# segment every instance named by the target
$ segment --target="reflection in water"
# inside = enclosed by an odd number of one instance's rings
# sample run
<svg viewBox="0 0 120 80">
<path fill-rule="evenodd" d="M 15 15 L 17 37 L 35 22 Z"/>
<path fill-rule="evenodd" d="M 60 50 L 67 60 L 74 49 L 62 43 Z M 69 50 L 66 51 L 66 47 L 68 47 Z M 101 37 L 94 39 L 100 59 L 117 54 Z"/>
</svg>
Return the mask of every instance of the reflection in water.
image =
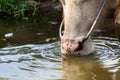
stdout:
<svg viewBox="0 0 120 80">
<path fill-rule="evenodd" d="M 93 36 L 93 41 L 95 45 L 96 49 L 96 53 L 88 56 L 76 57 L 65 57 L 64 55 L 62 60 L 60 49 L 60 42 L 56 40 L 58 40 L 58 25 L 60 25 L 56 23 L 60 22 L 54 19 L 57 17 L 51 19 L 53 20 L 46 23 L 34 22 L 23 23 L 15 21 L 16 22 L 10 22 L 8 25 L 6 21 L 3 25 L 0 21 L 0 80 L 120 80 L 120 53 L 120 43 L 116 37 L 115 36 L 112 25 L 103 27 L 101 29 L 97 29 L 94 35 Z M 50 43 L 46 42 L 46 39 L 50 39 Z M 119 29 L 117 29 L 116 33 L 119 34 Z"/>
<path fill-rule="evenodd" d="M 58 30 L 57 25 L 49 25 L 49 27 L 47 23 L 47 25 L 42 25 L 38 24 L 34 25 L 24 25 L 23 23 L 24 26 L 25 27 L 20 29 L 19 27 L 21 26 L 17 26 L 12 28 L 12 27 L 11 25 L 11 29 L 5 27 L 1 28 L 0 29 L 0 45 L 1 43 L 0 47 L 6 46 L 10 44 L 15 45 L 20 45 L 33 43 L 37 44 L 36 43 L 38 44 L 39 43 L 45 43 L 45 41 L 47 38 L 51 38 L 51 40 L 52 42 L 58 40 L 55 38 L 59 38 L 57 37 L 58 33 L 57 28 Z M 54 32 L 52 31 L 55 30 Z"/>
<path fill-rule="evenodd" d="M 89 56 L 86 57 L 78 58 L 73 57 L 71 58 L 72 57 L 63 60 L 63 64 L 64 66 L 65 72 L 67 79 L 68 80 L 111 80 L 110 75 L 112 74 L 108 72 L 103 68 L 101 67 L 100 63 L 93 59 Z M 104 76 L 105 75 L 107 76 Z"/>
<path fill-rule="evenodd" d="M 76 57 L 67 57 L 63 56 L 63 60 L 62 60 L 60 51 L 60 42 L 55 42 L 43 44 L 41 43 L 39 44 L 37 39 L 39 38 L 37 37 L 35 37 L 35 41 L 32 42 L 32 38 L 33 34 L 30 35 L 31 37 L 27 39 L 23 38 L 24 39 L 19 40 L 20 38 L 17 39 L 17 37 L 21 36 L 21 38 L 23 34 L 19 34 L 18 36 L 16 32 L 16 36 L 15 38 L 13 33 L 13 38 L 10 37 L 11 41 L 8 40 L 9 38 L 4 42 L 6 42 L 10 45 L 0 48 L 0 79 L 5 80 L 118 80 L 120 79 L 119 74 L 120 76 L 120 69 L 119 71 L 120 66 L 119 61 L 120 57 L 119 53 L 120 53 L 119 47 L 120 48 L 119 44 L 118 39 L 113 36 L 114 35 L 109 35 L 110 33 L 104 29 L 100 29 L 93 37 L 93 41 L 95 45 L 96 49 L 96 53 L 88 56 Z M 49 34 L 49 29 L 47 32 L 37 31 L 33 29 L 30 33 L 35 31 L 34 35 L 35 34 L 39 35 L 41 42 L 44 37 L 44 39 L 48 37 L 48 36 L 45 35 Z M 30 31 L 28 29 L 33 27 L 30 27 L 25 30 L 21 30 L 21 33 L 26 31 L 26 30 Z M 26 42 L 30 39 L 31 40 L 30 43 L 28 43 Z M 45 34 L 44 36 L 40 34 L 41 33 Z M 14 34 L 14 30 L 18 30 L 14 28 L 13 32 Z M 53 35 L 49 35 L 50 38 Z M 6 34 L 3 32 L 3 33 L 1 32 L 2 34 Z M 62 63 L 61 64 L 61 59 L 62 61 Z M 6 32 L 9 33 L 9 32 L 10 31 Z"/>
<path fill-rule="evenodd" d="M 120 79 L 119 74 L 120 76 L 120 66 L 119 61 L 120 57 L 119 50 L 119 45 L 117 44 L 120 44 L 116 38 L 106 37 L 105 37 L 101 36 L 103 37 L 98 37 L 94 38 L 94 42 L 96 49 L 96 53 L 88 56 L 76 57 L 72 57 L 68 56 L 70 57 L 63 56 L 63 59 L 64 73 L 67 80 L 118 80 Z"/>
<path fill-rule="evenodd" d="M 44 14 L 48 16 L 46 17 L 45 15 L 43 18 L 48 20 L 47 22 L 39 22 L 44 20 L 42 19 L 43 20 L 38 19 L 38 22 L 34 21 L 29 22 L 29 21 L 22 22 L 9 20 L 10 21 L 5 21 L 4 25 L 3 22 L 0 21 L 0 80 L 55 80 L 64 79 L 63 75 L 60 52 L 59 48 L 60 44 L 58 41 L 58 25 L 60 24 L 56 24 L 60 21 L 57 20 L 58 18 L 56 13 L 53 14 L 55 15 L 47 15 L 46 13 Z M 46 41 L 49 37 L 50 41 Z M 47 17 L 51 17 L 50 21 L 49 18 Z M 54 23 L 55 21 L 56 23 Z"/>
<path fill-rule="evenodd" d="M 114 32 L 113 25 L 109 26 L 107 26 L 100 28 L 102 29 L 97 29 L 94 35 L 93 36 L 93 41 L 95 45 L 96 51 L 94 54 L 88 56 L 76 57 L 72 57 L 68 56 L 70 57 L 63 56 L 63 62 L 62 60 L 64 70 L 64 74 L 66 78 L 66 80 L 120 80 L 120 53 L 119 55 L 120 51 L 120 41 L 119 43 L 118 38 L 115 37 Z M 118 31 L 120 28 L 118 29 L 117 29 L 118 27 L 116 28 L 117 30 L 116 34 L 119 35 L 119 33 Z"/>
<path fill-rule="evenodd" d="M 117 26 L 114 32 L 114 25 L 112 24 L 109 25 L 109 22 L 107 22 L 108 24 L 108 26 L 102 27 L 101 28 L 96 30 L 94 35 L 93 36 L 93 41 L 95 45 L 96 51 L 94 54 L 88 56 L 76 57 L 70 57 L 63 56 L 63 60 L 62 61 L 64 70 L 64 74 L 66 78 L 66 80 L 120 80 L 120 49 L 120 42 L 118 40 L 119 37 L 120 40 L 120 26 Z M 118 34 L 118 37 L 117 39 L 115 36 L 115 32 L 117 36 Z"/>
<path fill-rule="evenodd" d="M 1 48 L 0 51 L 0 77 L 4 78 L 8 78 L 8 80 L 51 80 L 49 79 L 54 80 L 61 79 L 63 78 L 62 73 L 61 58 L 59 52 L 60 54 L 59 45 L 57 44 L 61 44 L 58 42 L 53 42 L 55 43 L 40 45 L 34 45 L 34 44 L 18 46 L 14 47 L 9 47 Z"/>
<path fill-rule="evenodd" d="M 5 48 L 1 48 L 0 51 L 0 55 L 1 55 L 0 59 L 0 63 L 6 63 L 15 62 L 19 62 L 27 60 L 29 61 L 30 60 L 34 60 L 34 58 L 42 58 L 51 60 L 56 61 L 58 60 L 59 62 L 60 54 L 59 45 L 56 45 L 61 43 L 56 42 L 54 43 L 43 45 L 36 45 L 32 44 L 19 46 L 11 47 L 10 46 Z M 52 51 L 52 55 L 51 53 Z"/>
</svg>

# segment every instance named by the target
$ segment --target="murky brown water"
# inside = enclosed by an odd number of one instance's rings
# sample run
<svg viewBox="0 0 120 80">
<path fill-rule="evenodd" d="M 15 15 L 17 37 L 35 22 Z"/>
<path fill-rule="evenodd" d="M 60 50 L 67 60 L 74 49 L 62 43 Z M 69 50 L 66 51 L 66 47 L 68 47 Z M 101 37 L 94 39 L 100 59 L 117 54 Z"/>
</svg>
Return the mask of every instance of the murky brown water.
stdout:
<svg viewBox="0 0 120 80">
<path fill-rule="evenodd" d="M 120 65 L 120 60 L 119 62 L 120 56 L 120 44 L 118 40 L 115 36 L 114 30 L 112 25 L 109 25 L 97 30 L 93 36 L 93 43 L 95 44 L 96 52 L 93 54 L 88 56 L 80 57 L 67 57 L 63 56 L 63 58 L 61 57 L 60 48 L 60 44 L 58 34 L 58 22 L 56 18 L 52 18 L 52 20 L 47 23 L 41 22 L 16 22 L 18 21 L 8 23 L 7 21 L 3 22 L 1 22 L 0 27 L 0 80 L 120 80 L 120 69 L 119 71 Z"/>
</svg>

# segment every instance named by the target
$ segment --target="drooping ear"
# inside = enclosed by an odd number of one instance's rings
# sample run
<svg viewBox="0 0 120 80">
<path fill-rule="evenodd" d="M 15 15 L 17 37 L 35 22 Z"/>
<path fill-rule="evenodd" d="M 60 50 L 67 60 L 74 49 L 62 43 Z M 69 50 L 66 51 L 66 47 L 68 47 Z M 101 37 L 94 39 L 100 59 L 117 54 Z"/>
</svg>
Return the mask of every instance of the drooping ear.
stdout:
<svg viewBox="0 0 120 80">
<path fill-rule="evenodd" d="M 115 12 L 115 23 L 120 25 L 120 0 L 116 0 L 116 4 L 117 4 Z"/>
</svg>

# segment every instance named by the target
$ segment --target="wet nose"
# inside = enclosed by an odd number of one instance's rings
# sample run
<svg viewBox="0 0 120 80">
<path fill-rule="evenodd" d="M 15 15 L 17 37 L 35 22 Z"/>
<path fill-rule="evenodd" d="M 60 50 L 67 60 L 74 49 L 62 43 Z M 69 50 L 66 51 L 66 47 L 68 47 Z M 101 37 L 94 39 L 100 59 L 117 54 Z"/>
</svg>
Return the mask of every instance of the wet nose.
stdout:
<svg viewBox="0 0 120 80">
<path fill-rule="evenodd" d="M 61 42 L 61 49 L 62 53 L 66 54 L 67 55 L 78 55 L 80 53 L 77 53 L 83 49 L 83 44 L 79 41 L 74 40 L 70 39 L 62 39 Z"/>
</svg>

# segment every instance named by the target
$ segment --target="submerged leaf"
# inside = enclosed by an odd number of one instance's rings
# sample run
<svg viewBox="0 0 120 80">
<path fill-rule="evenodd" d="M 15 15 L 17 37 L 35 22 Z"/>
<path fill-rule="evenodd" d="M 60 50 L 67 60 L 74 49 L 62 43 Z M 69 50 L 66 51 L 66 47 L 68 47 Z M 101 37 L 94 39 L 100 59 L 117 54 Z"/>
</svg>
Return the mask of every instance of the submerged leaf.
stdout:
<svg viewBox="0 0 120 80">
<path fill-rule="evenodd" d="M 6 41 L 5 37 L 4 39 L 0 39 L 3 41 Z"/>
<path fill-rule="evenodd" d="M 49 38 L 48 38 L 44 41 L 49 42 L 53 39 Z"/>
</svg>

